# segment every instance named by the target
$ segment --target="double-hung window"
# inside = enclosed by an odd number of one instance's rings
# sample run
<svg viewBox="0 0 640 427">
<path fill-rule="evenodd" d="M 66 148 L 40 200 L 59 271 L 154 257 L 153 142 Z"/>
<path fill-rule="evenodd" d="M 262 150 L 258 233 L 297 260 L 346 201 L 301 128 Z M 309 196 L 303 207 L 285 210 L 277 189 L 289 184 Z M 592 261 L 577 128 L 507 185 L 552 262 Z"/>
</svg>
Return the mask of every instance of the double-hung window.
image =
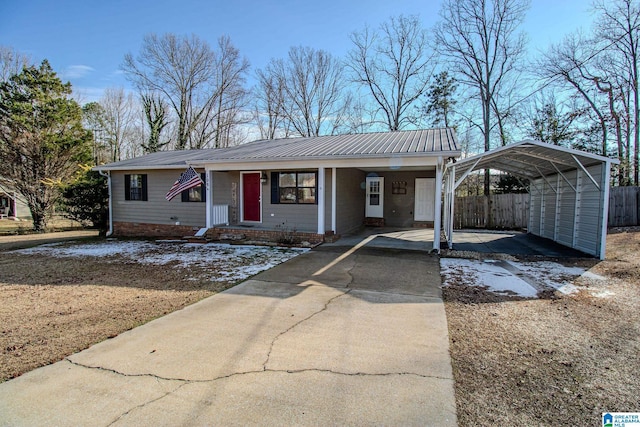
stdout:
<svg viewBox="0 0 640 427">
<path fill-rule="evenodd" d="M 147 174 L 125 174 L 125 200 L 138 201 L 148 201 L 147 186 Z"/>
<path fill-rule="evenodd" d="M 315 204 L 317 201 L 316 195 L 317 191 L 317 172 L 272 172 L 272 204 Z"/>
</svg>

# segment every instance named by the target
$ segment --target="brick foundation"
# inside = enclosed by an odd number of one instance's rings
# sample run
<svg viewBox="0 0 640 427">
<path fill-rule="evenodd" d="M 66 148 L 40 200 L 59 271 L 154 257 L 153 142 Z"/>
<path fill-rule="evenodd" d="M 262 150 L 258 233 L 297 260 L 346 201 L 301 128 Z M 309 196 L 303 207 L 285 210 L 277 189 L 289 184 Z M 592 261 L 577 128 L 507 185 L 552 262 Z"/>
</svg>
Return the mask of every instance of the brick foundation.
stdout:
<svg viewBox="0 0 640 427">
<path fill-rule="evenodd" d="M 303 242 L 308 242 L 312 244 L 317 244 L 325 241 L 325 235 L 315 233 L 303 232 L 284 232 L 280 230 L 272 230 L 249 228 L 233 228 L 215 227 L 208 230 L 206 234 L 206 238 L 213 240 L 221 240 L 221 235 L 245 235 L 243 240 L 256 241 L 262 241 L 280 243 L 286 243 L 291 244 Z"/>
<path fill-rule="evenodd" d="M 385 226 L 385 222 L 384 218 L 380 218 L 366 217 L 364 221 L 364 225 L 366 226 L 383 227 Z"/>
<path fill-rule="evenodd" d="M 419 222 L 414 222 L 413 225 L 414 228 L 434 228 L 434 222 L 432 221 L 421 221 Z"/>
<path fill-rule="evenodd" d="M 207 240 L 221 240 L 221 235 L 236 236 L 244 235 L 242 240 L 297 244 L 303 242 L 308 242 L 312 244 L 317 244 L 325 241 L 325 235 L 306 232 L 293 232 L 278 230 L 271 230 L 252 228 L 237 228 L 215 227 L 208 230 L 205 236 Z M 114 234 L 112 235 L 122 237 L 142 237 L 165 238 L 183 238 L 187 236 L 193 236 L 202 227 L 165 224 L 131 223 L 126 222 L 113 222 Z M 326 240 L 331 241 L 337 240 L 338 236 L 332 234 L 328 234 Z"/>
</svg>

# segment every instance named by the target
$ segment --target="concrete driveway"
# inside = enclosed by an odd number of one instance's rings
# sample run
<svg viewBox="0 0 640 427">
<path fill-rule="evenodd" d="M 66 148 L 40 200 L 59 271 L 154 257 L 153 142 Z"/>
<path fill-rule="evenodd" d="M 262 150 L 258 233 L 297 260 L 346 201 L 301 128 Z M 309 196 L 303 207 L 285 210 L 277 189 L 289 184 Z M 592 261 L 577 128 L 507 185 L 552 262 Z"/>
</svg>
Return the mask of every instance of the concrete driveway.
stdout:
<svg viewBox="0 0 640 427">
<path fill-rule="evenodd" d="M 94 346 L 67 359 L 0 384 L 0 425 L 311 425 L 457 425 L 446 319 L 441 297 L 438 259 L 422 251 L 409 251 L 398 247 L 375 247 L 376 237 L 352 246 L 325 245 L 262 273 L 231 289 Z"/>
</svg>

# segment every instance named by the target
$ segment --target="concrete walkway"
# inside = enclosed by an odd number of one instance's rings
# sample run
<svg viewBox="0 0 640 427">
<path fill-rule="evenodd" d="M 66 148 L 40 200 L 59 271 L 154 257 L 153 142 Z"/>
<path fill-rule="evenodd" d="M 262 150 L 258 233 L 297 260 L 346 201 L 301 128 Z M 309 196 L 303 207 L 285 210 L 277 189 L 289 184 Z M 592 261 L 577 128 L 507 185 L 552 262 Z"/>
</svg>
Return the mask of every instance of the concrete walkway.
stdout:
<svg viewBox="0 0 640 427">
<path fill-rule="evenodd" d="M 229 290 L 96 345 L 65 360 L 31 372 L 0 385 L 0 425 L 21 426 L 126 425 L 457 425 L 446 319 L 439 286 L 440 282 L 438 258 L 421 251 L 409 251 L 398 248 L 376 247 L 375 237 L 352 246 L 324 245 L 265 272 Z"/>
</svg>

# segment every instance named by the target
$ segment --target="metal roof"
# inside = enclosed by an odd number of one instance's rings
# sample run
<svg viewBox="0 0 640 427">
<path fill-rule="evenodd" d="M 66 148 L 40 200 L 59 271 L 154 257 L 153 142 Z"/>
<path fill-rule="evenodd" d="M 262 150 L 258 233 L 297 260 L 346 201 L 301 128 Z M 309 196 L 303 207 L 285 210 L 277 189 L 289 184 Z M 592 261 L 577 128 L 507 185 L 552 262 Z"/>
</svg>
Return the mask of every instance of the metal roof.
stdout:
<svg viewBox="0 0 640 427">
<path fill-rule="evenodd" d="M 458 157 L 460 152 L 454 130 L 450 128 L 440 128 L 422 130 L 343 135 L 262 140 L 227 148 L 160 152 L 96 167 L 99 170 L 152 169 L 178 169 L 188 164 L 201 165 L 209 163 L 229 163 L 271 161 L 285 160 L 289 161 L 304 160 L 351 159 L 372 158 L 442 156 Z"/>
<path fill-rule="evenodd" d="M 534 179 L 579 168 L 586 167 L 603 162 L 618 164 L 619 160 L 532 140 L 526 140 L 483 153 L 469 157 L 448 166 L 455 166 L 456 182 L 467 176 L 471 172 L 475 170 L 490 169 L 500 170 L 527 179 Z"/>
<path fill-rule="evenodd" d="M 207 152 L 213 151 L 212 148 L 207 150 L 185 150 L 161 151 L 133 158 L 98 166 L 94 169 L 100 170 L 123 169 L 131 168 L 166 169 L 180 169 L 185 167 L 188 162 L 201 156 Z"/>
</svg>

